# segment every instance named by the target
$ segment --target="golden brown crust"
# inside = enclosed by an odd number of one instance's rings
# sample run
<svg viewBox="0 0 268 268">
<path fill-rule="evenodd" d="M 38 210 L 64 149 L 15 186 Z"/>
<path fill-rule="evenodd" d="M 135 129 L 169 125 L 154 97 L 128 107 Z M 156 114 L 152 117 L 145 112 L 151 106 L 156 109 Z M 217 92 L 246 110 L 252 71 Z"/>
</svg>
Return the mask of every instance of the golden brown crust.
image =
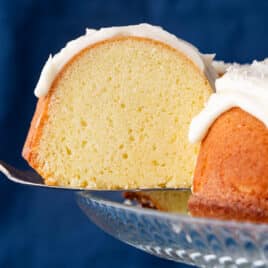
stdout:
<svg viewBox="0 0 268 268">
<path fill-rule="evenodd" d="M 132 39 L 150 42 L 156 44 L 161 45 L 176 52 L 182 57 L 190 64 L 194 66 L 197 72 L 201 74 L 201 70 L 189 59 L 182 53 L 174 48 L 170 46 L 159 41 L 153 40 L 148 38 L 136 37 L 121 37 L 117 38 L 113 38 L 102 41 L 94 44 L 87 47 L 82 50 L 71 59 L 62 69 L 57 75 L 50 88 L 48 94 L 44 97 L 39 98 L 37 105 L 31 124 L 24 146 L 23 150 L 22 155 L 29 165 L 38 171 L 40 175 L 46 178 L 45 183 L 49 185 L 56 183 L 49 180 L 49 174 L 42 174 L 41 165 L 38 160 L 38 145 L 42 134 L 43 128 L 47 121 L 49 117 L 49 104 L 53 93 L 56 89 L 58 83 L 68 67 L 74 61 L 79 57 L 83 55 L 88 50 L 109 42 L 114 42 L 123 40 Z"/>
<path fill-rule="evenodd" d="M 41 165 L 38 161 L 38 153 L 37 153 L 39 141 L 41 137 L 42 133 L 43 127 L 48 117 L 48 107 L 50 99 L 50 93 L 46 96 L 41 98 L 39 98 L 33 118 L 31 122 L 30 128 L 23 148 L 22 155 L 29 165 L 37 171 L 40 175 L 44 177 L 41 171 Z M 52 179 L 48 177 L 44 179 L 46 184 L 50 186 L 55 186 L 57 185 L 56 181 Z"/>
<path fill-rule="evenodd" d="M 202 143 L 194 176 L 193 187 L 193 194 L 189 202 L 189 208 L 191 213 L 195 216 L 215 217 L 228 219 L 249 220 L 257 222 L 262 221 L 268 221 L 268 131 L 265 125 L 257 119 L 246 112 L 238 108 L 233 108 L 222 115 L 215 121 Z"/>
<path fill-rule="evenodd" d="M 268 200 L 250 196 L 243 196 L 235 192 L 232 194 L 226 194 L 225 198 L 221 198 L 224 196 L 208 196 L 204 197 L 203 195 L 195 194 L 190 197 L 188 204 L 188 208 L 192 216 L 204 217 L 221 219 L 226 220 L 249 221 L 259 223 L 268 223 Z"/>
<path fill-rule="evenodd" d="M 48 116 L 47 114 L 48 108 L 49 98 L 48 96 L 43 98 L 39 98 L 33 118 L 31 122 L 30 128 L 23 148 L 22 155 L 29 163 L 35 169 L 38 165 L 34 149 L 37 145 L 39 139 L 41 135 L 43 126 Z"/>
</svg>

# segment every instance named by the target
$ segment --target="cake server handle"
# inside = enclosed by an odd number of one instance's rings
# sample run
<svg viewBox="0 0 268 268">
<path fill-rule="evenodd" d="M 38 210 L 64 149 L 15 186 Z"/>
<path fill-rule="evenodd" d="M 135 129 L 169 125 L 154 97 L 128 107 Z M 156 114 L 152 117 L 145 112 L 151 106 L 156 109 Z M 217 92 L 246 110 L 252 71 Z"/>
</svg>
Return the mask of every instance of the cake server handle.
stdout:
<svg viewBox="0 0 268 268">
<path fill-rule="evenodd" d="M 39 174 L 32 170 L 25 171 L 21 170 L 18 169 L 8 164 L 1 160 L 0 161 L 0 172 L 4 174 L 6 178 L 13 182 L 25 185 L 38 187 L 47 188 L 61 189 L 65 190 L 82 191 L 114 191 L 118 192 L 131 191 L 157 191 L 162 190 L 158 188 L 148 189 L 150 188 L 142 189 L 134 189 L 120 190 L 94 189 L 69 187 L 55 186 L 49 186 L 45 184 L 43 179 Z M 165 190 L 190 190 L 186 188 L 180 188 L 176 189 L 170 188 L 165 188 Z"/>
</svg>

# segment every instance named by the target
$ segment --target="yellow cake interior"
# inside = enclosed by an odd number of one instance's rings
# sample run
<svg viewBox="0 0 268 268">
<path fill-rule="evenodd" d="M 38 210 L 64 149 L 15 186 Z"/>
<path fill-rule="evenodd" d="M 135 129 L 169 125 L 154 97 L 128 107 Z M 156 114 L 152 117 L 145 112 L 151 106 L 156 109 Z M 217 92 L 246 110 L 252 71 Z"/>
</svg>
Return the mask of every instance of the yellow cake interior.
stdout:
<svg viewBox="0 0 268 268">
<path fill-rule="evenodd" d="M 193 116 L 202 109 L 212 90 L 206 78 L 193 63 L 182 54 L 169 46 L 149 39 L 130 37 L 124 37 L 105 41 L 88 48 L 75 57 L 62 71 L 50 89 L 50 101 L 48 107 L 48 117 L 44 125 L 38 144 L 35 148 L 36 159 L 39 164 L 36 169 L 45 179 L 47 184 L 53 184 L 65 186 L 112 189 L 171 187 L 189 187 L 190 185 L 199 148 L 199 144 L 189 144 L 187 136 L 189 125 Z"/>
</svg>

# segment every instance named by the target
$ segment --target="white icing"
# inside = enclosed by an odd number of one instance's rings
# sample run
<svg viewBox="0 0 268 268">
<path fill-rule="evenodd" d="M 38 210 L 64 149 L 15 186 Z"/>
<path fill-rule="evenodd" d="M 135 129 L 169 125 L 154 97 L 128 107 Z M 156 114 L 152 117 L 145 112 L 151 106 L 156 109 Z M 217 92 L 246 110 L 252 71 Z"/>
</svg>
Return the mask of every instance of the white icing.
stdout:
<svg viewBox="0 0 268 268">
<path fill-rule="evenodd" d="M 50 55 L 46 63 L 43 68 L 42 72 L 34 92 L 37 97 L 41 97 L 46 95 L 50 88 L 50 87 L 56 76 L 67 62 L 74 56 L 82 50 L 87 47 L 98 42 L 111 38 L 117 37 L 130 36 L 144 37 L 163 42 L 180 51 L 186 55 L 189 59 L 193 61 L 200 70 L 205 73 L 205 74 L 214 88 L 215 74 L 213 67 L 205 60 L 206 56 L 200 54 L 197 48 L 185 41 L 180 39 L 164 30 L 160 27 L 154 26 L 147 24 L 140 24 L 131 26 L 117 27 L 101 28 L 100 30 L 88 29 L 86 30 L 86 34 L 72 41 L 67 43 L 63 49 L 53 57 Z"/>
<path fill-rule="evenodd" d="M 190 126 L 189 135 L 189 139 L 191 143 L 201 141 L 205 136 L 210 127 L 217 118 L 219 116 L 226 111 L 234 107 L 238 107 L 249 113 L 264 123 L 268 128 L 268 58 L 263 61 L 255 61 L 250 65 L 233 65 L 227 69 L 226 74 L 216 80 L 216 93 L 211 95 L 204 109 L 195 117 L 193 119 Z"/>
<path fill-rule="evenodd" d="M 213 67 L 214 57 L 217 55 L 215 54 L 201 54 L 201 56 L 205 64 L 206 68 L 205 72 L 204 72 L 208 78 L 209 81 L 213 88 L 215 88 L 215 80 L 218 76 L 217 70 Z"/>
<path fill-rule="evenodd" d="M 218 75 L 219 76 L 223 75 L 227 70 L 229 67 L 234 66 L 239 66 L 241 65 L 235 62 L 231 63 L 227 63 L 223 61 L 221 61 L 213 60 L 212 65 Z M 243 66 L 247 65 L 248 67 L 248 64 L 244 64 Z"/>
</svg>

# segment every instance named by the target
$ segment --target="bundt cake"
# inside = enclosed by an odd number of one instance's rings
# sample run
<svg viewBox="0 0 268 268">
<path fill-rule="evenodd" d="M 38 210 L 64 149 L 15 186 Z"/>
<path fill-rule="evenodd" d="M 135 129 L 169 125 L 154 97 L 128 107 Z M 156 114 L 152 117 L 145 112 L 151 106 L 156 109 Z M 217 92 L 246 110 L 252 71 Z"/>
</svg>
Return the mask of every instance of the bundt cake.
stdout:
<svg viewBox="0 0 268 268">
<path fill-rule="evenodd" d="M 251 66 L 235 66 L 228 68 L 227 73 L 216 81 L 216 93 L 211 96 L 205 109 L 192 120 L 189 137 L 192 142 L 202 141 L 193 180 L 193 193 L 189 201 L 189 210 L 193 216 L 213 217 L 225 219 L 247 220 L 257 222 L 268 222 L 268 108 L 268 60 L 261 62 L 254 61 Z"/>
<path fill-rule="evenodd" d="M 187 187 L 191 185 L 193 173 L 199 149 L 200 143 L 190 144 L 188 140 L 188 130 L 192 117 L 200 112 L 213 89 L 215 75 L 210 61 L 193 46 L 158 27 L 145 24 L 133 26 L 104 28 L 99 30 L 87 30 L 85 35 L 71 42 L 53 57 L 50 56 L 42 71 L 35 93 L 39 99 L 23 151 L 23 156 L 28 162 L 43 178 L 47 185 L 54 185 L 102 189 L 115 189 Z"/>
</svg>

